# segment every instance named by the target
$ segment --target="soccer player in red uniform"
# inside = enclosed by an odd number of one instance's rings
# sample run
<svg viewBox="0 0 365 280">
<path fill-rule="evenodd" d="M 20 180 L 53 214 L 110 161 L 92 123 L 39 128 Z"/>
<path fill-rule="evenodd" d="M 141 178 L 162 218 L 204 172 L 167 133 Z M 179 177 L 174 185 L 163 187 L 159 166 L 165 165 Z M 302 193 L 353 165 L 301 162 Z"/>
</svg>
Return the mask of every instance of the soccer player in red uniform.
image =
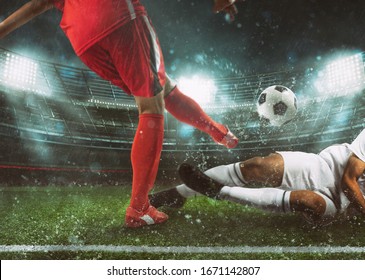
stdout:
<svg viewBox="0 0 365 280">
<path fill-rule="evenodd" d="M 227 127 L 212 120 L 195 101 L 182 93 L 171 81 L 165 73 L 164 62 L 157 36 L 144 8 L 139 0 L 31 0 L 0 23 L 0 39 L 38 15 L 54 7 L 60 10 L 63 14 L 60 25 L 80 59 L 91 69 L 103 78 L 120 87 L 127 93 L 134 96 L 139 112 L 139 122 L 133 143 L 131 154 L 133 173 L 132 191 L 130 205 L 126 211 L 125 224 L 129 227 L 137 227 L 164 222 L 168 219 L 167 215 L 150 205 L 148 195 L 154 184 L 160 159 L 164 134 L 164 126 L 163 112 L 165 108 L 177 119 L 193 126 L 209 134 L 215 142 L 224 145 L 228 148 L 234 148 L 239 140 L 229 131 Z M 224 11 L 233 19 L 237 11 L 234 5 L 235 0 L 214 0 L 213 10 L 217 12 Z"/>
</svg>

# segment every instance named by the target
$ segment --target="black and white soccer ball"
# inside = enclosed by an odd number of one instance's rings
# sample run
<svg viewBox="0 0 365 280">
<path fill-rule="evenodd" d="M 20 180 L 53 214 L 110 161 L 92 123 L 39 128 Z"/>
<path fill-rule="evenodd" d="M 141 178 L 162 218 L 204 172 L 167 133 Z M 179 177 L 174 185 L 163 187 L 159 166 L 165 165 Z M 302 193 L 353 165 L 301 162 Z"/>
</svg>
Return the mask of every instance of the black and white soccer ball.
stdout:
<svg viewBox="0 0 365 280">
<path fill-rule="evenodd" d="M 276 126 L 280 126 L 289 122 L 294 118 L 297 112 L 297 99 L 294 93 L 288 88 L 284 86 L 278 85 L 274 85 L 265 89 L 259 96 L 257 103 L 257 111 L 261 119 L 262 118 L 268 120 L 271 125 Z"/>
</svg>

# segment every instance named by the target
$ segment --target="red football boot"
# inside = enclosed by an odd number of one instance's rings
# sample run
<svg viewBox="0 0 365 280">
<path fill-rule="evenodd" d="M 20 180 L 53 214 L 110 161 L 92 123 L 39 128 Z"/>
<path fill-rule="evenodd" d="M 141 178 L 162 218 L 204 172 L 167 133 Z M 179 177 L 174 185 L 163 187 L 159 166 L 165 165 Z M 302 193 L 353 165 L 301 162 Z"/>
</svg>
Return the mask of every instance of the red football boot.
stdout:
<svg viewBox="0 0 365 280">
<path fill-rule="evenodd" d="M 228 127 L 225 128 L 227 128 L 227 132 L 225 136 L 224 136 L 222 140 L 219 141 L 213 140 L 220 145 L 222 145 L 228 148 L 228 149 L 235 148 L 238 144 L 239 141 L 237 137 L 230 131 Z"/>
<path fill-rule="evenodd" d="M 162 212 L 158 211 L 155 207 L 151 206 L 144 211 L 138 211 L 131 207 L 128 207 L 126 211 L 125 224 L 127 227 L 134 228 L 141 227 L 147 225 L 151 225 L 163 223 L 168 220 L 168 215 Z"/>
</svg>

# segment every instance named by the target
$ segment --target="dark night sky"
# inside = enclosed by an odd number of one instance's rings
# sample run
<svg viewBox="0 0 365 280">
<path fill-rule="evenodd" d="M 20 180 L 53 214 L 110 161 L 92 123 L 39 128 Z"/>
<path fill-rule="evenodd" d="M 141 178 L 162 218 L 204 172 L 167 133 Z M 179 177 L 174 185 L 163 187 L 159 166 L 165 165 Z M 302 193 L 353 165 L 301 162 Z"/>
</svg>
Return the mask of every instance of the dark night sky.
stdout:
<svg viewBox="0 0 365 280">
<path fill-rule="evenodd" d="M 142 0 L 146 7 L 159 36 L 164 53 L 167 70 L 173 77 L 188 71 L 211 73 L 216 76 L 235 76 L 240 73 L 259 73 L 294 68 L 313 63 L 320 57 L 325 57 L 341 50 L 354 50 L 363 51 L 365 47 L 365 2 L 358 0 L 248 0 L 238 4 L 239 13 L 234 23 L 228 23 L 222 15 L 215 15 L 211 12 L 212 0 Z M 80 66 L 67 40 L 58 26 L 60 15 L 57 10 L 52 10 L 34 20 L 29 24 L 0 41 L 1 46 L 41 60 L 49 60 L 64 64 Z M 11 1 L 1 1 L 1 11 L 0 15 L 2 19 L 27 1 L 15 0 Z"/>
</svg>

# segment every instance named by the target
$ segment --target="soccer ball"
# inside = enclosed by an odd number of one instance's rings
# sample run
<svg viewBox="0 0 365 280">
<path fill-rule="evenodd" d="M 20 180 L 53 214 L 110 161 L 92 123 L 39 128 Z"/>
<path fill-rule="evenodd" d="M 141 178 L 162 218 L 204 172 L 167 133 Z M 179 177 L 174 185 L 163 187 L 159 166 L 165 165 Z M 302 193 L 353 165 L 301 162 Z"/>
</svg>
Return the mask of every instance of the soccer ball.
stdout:
<svg viewBox="0 0 365 280">
<path fill-rule="evenodd" d="M 274 126 L 280 126 L 287 123 L 292 120 L 295 116 L 297 111 L 297 100 L 295 94 L 288 88 L 284 86 L 279 85 L 275 85 L 267 88 L 260 94 L 257 103 L 257 111 L 260 117 L 269 121 L 270 124 Z"/>
</svg>

